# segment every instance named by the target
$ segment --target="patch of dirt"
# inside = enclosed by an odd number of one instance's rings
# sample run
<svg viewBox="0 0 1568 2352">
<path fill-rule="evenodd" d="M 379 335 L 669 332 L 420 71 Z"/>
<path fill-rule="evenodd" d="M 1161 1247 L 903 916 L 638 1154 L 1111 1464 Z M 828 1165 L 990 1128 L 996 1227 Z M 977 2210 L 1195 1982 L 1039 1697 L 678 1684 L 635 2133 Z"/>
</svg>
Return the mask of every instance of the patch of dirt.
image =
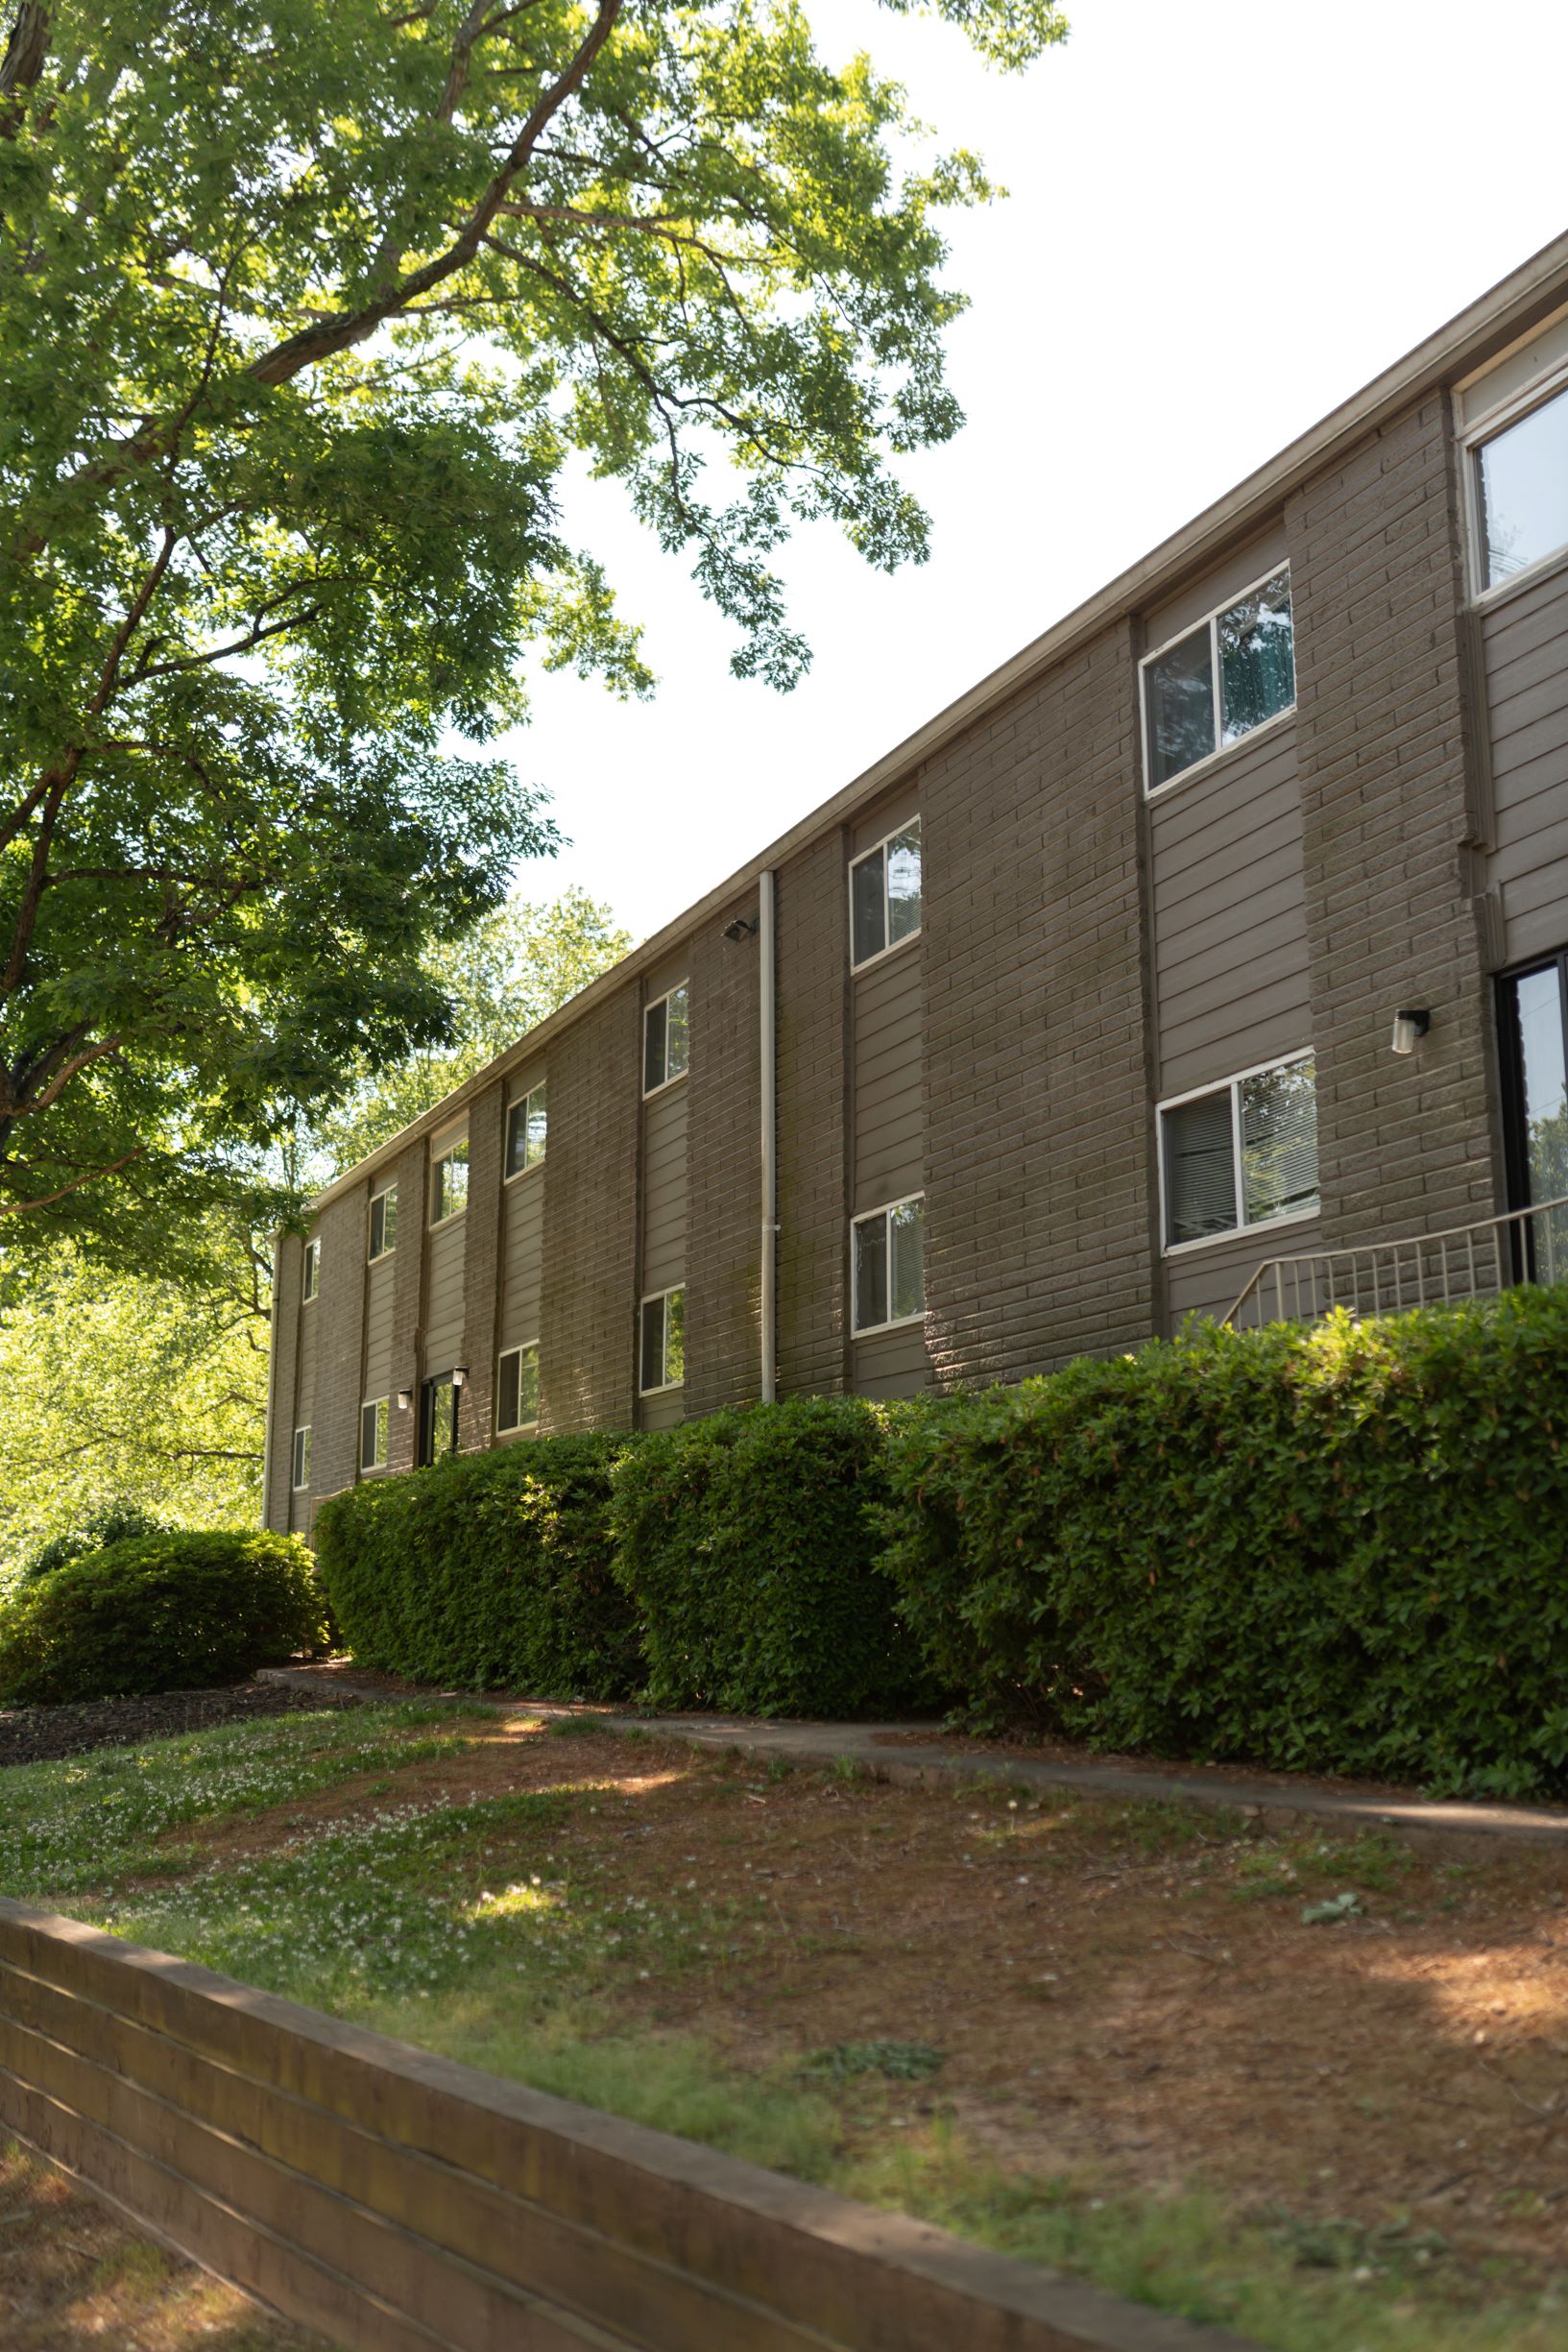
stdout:
<svg viewBox="0 0 1568 2352">
<path fill-rule="evenodd" d="M 1233 1779 L 1287 1790 L 1361 1797 L 1387 1803 L 1420 1803 L 1423 1792 L 1413 1785 L 1371 1781 L 1338 1775 L 1290 1772 L 1238 1760 L 1214 1762 L 1096 1750 L 1044 1733 L 976 1735 L 935 1727 L 917 1727 L 908 1731 L 889 1730 L 871 1733 L 870 1744 L 882 1748 L 929 1748 L 947 1757 L 1006 1759 L 1108 1767 L 1149 1776 Z"/>
<path fill-rule="evenodd" d="M 256 1680 L 232 1686 L 119 1698 L 61 1706 L 0 1709 L 0 1766 L 55 1759 L 110 1745 L 129 1744 L 237 1720 L 331 1707 L 342 1709 L 364 1703 L 354 1693 L 324 1683 L 319 1691 L 278 1682 Z"/>
<path fill-rule="evenodd" d="M 113 2212 L 24 2150 L 0 2144 L 0 2340 L 9 2352 L 194 2352 L 198 2344 L 210 2352 L 329 2352 L 323 2340 L 266 2313 L 231 2289 L 134 2233 Z"/>
</svg>

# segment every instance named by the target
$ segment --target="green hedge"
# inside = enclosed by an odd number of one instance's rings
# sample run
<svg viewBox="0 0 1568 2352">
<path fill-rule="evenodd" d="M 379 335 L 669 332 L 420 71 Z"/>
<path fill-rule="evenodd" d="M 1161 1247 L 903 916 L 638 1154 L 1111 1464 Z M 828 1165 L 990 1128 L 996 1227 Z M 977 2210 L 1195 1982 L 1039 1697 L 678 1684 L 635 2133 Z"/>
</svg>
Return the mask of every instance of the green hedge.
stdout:
<svg viewBox="0 0 1568 2352">
<path fill-rule="evenodd" d="M 67 1561 L 24 1588 L 0 1613 L 0 1698 L 11 1703 L 59 1704 L 227 1685 L 324 1644 L 329 1625 L 309 1551 L 298 1539 L 282 1535 L 223 1530 L 170 1533 L 129 1539 Z"/>
<path fill-rule="evenodd" d="M 120 1503 L 89 1515 L 74 1528 L 47 1542 L 25 1561 L 16 1574 L 16 1583 L 29 1583 L 53 1573 L 58 1567 L 127 1539 L 175 1532 L 168 1521 L 133 1503 Z"/>
<path fill-rule="evenodd" d="M 616 1573 L 635 1601 L 649 1668 L 648 1698 L 661 1708 L 701 1706 L 753 1713 L 843 1715 L 905 1704 L 926 1685 L 917 1653 L 894 1612 L 892 1588 L 875 1566 L 876 1539 L 867 1509 L 885 1498 L 884 1465 L 891 1410 L 858 1398 L 816 1397 L 746 1410 L 727 1410 L 647 1439 L 616 1467 L 613 1509 Z"/>
<path fill-rule="evenodd" d="M 320 1571 L 344 1637 L 359 1661 L 385 1671 L 473 1688 L 510 1686 L 542 1696 L 604 1700 L 628 1696 L 642 1679 L 633 1610 L 611 1573 L 607 1515 L 612 1467 L 637 1442 L 627 1437 L 594 1435 L 547 1439 L 456 1458 L 408 1476 L 365 1482 L 326 1501 L 315 1523 Z"/>
<path fill-rule="evenodd" d="M 1568 1290 L 1521 1289 L 1489 1305 L 1423 1311 L 1389 1321 L 1238 1334 L 1203 1327 L 1114 1362 L 1082 1361 L 1056 1374 L 916 1417 L 894 1433 L 885 1563 L 934 1668 L 990 1720 L 1023 1712 L 1099 1746 L 1421 1780 L 1435 1788 L 1517 1795 L 1568 1785 Z"/>
</svg>

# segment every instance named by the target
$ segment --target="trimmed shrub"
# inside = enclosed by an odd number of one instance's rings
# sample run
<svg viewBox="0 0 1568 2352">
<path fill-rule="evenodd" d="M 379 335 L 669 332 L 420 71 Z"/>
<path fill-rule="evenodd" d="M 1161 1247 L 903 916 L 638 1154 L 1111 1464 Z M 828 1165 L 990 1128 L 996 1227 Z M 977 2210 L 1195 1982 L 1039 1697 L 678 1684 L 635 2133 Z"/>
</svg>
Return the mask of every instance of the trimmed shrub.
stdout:
<svg viewBox="0 0 1568 2352">
<path fill-rule="evenodd" d="M 1520 1289 L 1490 1304 L 1241 1334 L 1201 1326 L 1114 1362 L 1094 1361 L 909 1419 L 893 1435 L 884 1560 L 933 1668 L 990 1722 L 1024 1713 L 1093 1745 L 1420 1780 L 1438 1790 L 1524 1795 L 1568 1783 L 1568 1289 Z"/>
<path fill-rule="evenodd" d="M 814 1397 L 719 1413 L 647 1439 L 615 1469 L 614 1510 L 617 1574 L 638 1607 L 649 1670 L 648 1698 L 660 1707 L 702 1706 L 754 1713 L 844 1715 L 906 1702 L 926 1686 L 917 1651 L 894 1613 L 892 1588 L 873 1564 L 877 1540 L 867 1508 L 885 1499 L 884 1454 L 893 1409 L 854 1397 Z"/>
<path fill-rule="evenodd" d="M 543 1439 L 449 1460 L 405 1476 L 365 1482 L 326 1501 L 315 1522 L 319 1566 L 342 1634 L 359 1663 L 419 1679 L 479 1688 L 507 1685 L 540 1696 L 607 1700 L 628 1696 L 642 1679 L 633 1611 L 612 1574 L 607 1512 L 612 1466 L 638 1442 L 629 1436 L 586 1435 Z"/>
<path fill-rule="evenodd" d="M 326 1642 L 328 1619 L 308 1549 L 296 1538 L 270 1533 L 221 1530 L 172 1532 L 129 1539 L 69 1560 L 21 1589 L 0 1615 L 0 1699 L 12 1703 L 58 1704 L 226 1685 Z"/>
<path fill-rule="evenodd" d="M 119 1503 L 88 1515 L 79 1526 L 50 1540 L 24 1562 L 16 1576 L 16 1583 L 30 1583 L 77 1559 L 122 1540 L 172 1531 L 169 1522 L 133 1503 Z"/>
</svg>

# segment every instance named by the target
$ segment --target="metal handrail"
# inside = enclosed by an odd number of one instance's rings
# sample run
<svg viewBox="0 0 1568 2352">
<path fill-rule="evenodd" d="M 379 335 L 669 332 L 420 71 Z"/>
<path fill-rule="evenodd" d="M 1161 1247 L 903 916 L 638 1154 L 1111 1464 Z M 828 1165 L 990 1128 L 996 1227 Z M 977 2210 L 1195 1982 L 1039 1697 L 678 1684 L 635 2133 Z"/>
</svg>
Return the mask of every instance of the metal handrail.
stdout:
<svg viewBox="0 0 1568 2352">
<path fill-rule="evenodd" d="M 1311 1321 L 1341 1304 L 1355 1315 L 1391 1311 L 1383 1298 L 1385 1273 L 1390 1277 L 1391 1310 L 1481 1296 L 1483 1276 L 1490 1272 L 1489 1288 L 1500 1290 L 1518 1277 L 1514 1270 L 1523 1258 L 1526 1278 L 1553 1282 L 1568 1273 L 1568 1232 L 1555 1234 L 1550 1213 L 1568 1210 L 1568 1195 L 1465 1225 L 1358 1246 L 1273 1258 L 1260 1263 L 1222 1321 L 1233 1327 L 1250 1299 L 1257 1299 L 1257 1321 Z M 1484 1256 L 1489 1236 L 1491 1268 L 1477 1268 L 1478 1237 Z M 1276 1308 L 1272 1318 L 1266 1315 L 1265 1291 L 1272 1282 Z M 1530 1222 L 1546 1217 L 1543 1251 Z M 1366 1269 L 1371 1307 L 1363 1307 L 1363 1267 Z M 1326 1273 L 1327 1298 L 1319 1304 L 1319 1269 Z M 1508 1276 L 1503 1275 L 1505 1231 L 1508 1235 Z M 1286 1308 L 1287 1284 L 1293 1304 Z"/>
</svg>

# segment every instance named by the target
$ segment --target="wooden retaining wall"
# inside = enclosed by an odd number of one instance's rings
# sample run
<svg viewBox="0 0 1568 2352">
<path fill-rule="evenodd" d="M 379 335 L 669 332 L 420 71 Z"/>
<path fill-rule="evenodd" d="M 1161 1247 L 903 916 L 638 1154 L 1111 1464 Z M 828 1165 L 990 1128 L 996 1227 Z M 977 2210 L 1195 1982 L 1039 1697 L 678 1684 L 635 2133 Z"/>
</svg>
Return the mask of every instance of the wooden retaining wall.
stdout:
<svg viewBox="0 0 1568 2352">
<path fill-rule="evenodd" d="M 205 2267 L 357 2352 L 1238 2352 L 1238 2340 L 1153 2313 L 688 2143 L 476 2072 L 70 1921 L 0 1898 L 0 2123 Z"/>
</svg>

